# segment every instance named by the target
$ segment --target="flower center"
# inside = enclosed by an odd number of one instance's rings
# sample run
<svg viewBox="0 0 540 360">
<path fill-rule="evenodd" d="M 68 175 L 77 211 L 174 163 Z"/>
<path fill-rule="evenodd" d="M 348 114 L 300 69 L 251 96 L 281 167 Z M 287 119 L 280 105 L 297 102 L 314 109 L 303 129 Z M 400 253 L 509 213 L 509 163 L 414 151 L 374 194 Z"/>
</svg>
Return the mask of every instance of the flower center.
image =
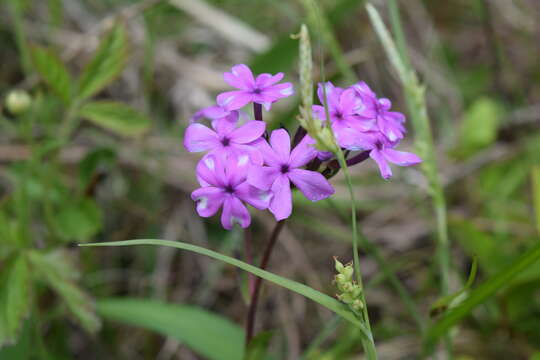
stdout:
<svg viewBox="0 0 540 360">
<path fill-rule="evenodd" d="M 262 91 L 260 90 L 262 89 L 256 88 L 254 89 L 253 90 L 253 94 L 261 94 Z"/>
<path fill-rule="evenodd" d="M 340 112 L 336 112 L 334 115 L 336 119 L 341 120 L 343 119 L 343 114 Z"/>
<path fill-rule="evenodd" d="M 221 141 L 222 145 L 226 147 L 230 145 L 230 139 L 227 137 L 225 137 L 221 139 Z"/>
<path fill-rule="evenodd" d="M 231 194 L 233 194 L 235 190 L 232 185 L 226 185 L 224 189 L 226 193 Z"/>
<path fill-rule="evenodd" d="M 284 174 L 288 173 L 290 169 L 289 166 L 290 165 L 284 164 L 282 165 L 281 166 L 280 171 L 283 175 Z"/>
</svg>

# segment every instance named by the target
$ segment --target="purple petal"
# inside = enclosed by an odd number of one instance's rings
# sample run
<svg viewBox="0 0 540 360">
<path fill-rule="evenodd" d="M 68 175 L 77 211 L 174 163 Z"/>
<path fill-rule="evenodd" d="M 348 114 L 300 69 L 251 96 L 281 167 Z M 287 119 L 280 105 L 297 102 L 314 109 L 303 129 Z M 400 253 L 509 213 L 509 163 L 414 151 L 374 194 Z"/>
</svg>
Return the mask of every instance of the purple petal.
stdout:
<svg viewBox="0 0 540 360">
<path fill-rule="evenodd" d="M 232 141 L 239 144 L 243 144 L 251 142 L 262 136 L 265 130 L 266 124 L 262 121 L 258 121 L 254 120 L 248 122 L 240 127 L 231 132 L 229 136 Z"/>
<path fill-rule="evenodd" d="M 284 83 L 271 86 L 266 88 L 262 91 L 262 95 L 273 98 L 274 99 L 273 101 L 290 96 L 294 93 L 293 85 L 291 83 L 287 82 L 288 83 Z"/>
<path fill-rule="evenodd" d="M 416 155 L 412 153 L 399 151 L 387 148 L 381 151 L 383 155 L 386 160 L 400 166 L 409 166 L 417 164 L 423 161 Z"/>
<path fill-rule="evenodd" d="M 239 111 L 231 111 L 228 115 L 222 118 L 216 119 L 212 121 L 212 126 L 216 131 L 218 135 L 224 135 L 229 133 L 235 129 L 239 118 Z"/>
<path fill-rule="evenodd" d="M 335 193 L 334 189 L 324 176 L 318 172 L 301 169 L 293 169 L 288 173 L 289 178 L 310 201 L 318 201 L 326 198 Z"/>
<path fill-rule="evenodd" d="M 231 86 L 243 90 L 250 90 L 255 86 L 255 81 L 252 73 L 248 66 L 241 64 L 233 66 L 231 72 L 224 73 L 224 80 Z"/>
<path fill-rule="evenodd" d="M 266 190 L 270 189 L 272 185 L 276 179 L 280 174 L 279 169 L 275 167 L 267 167 L 252 165 L 248 171 L 247 182 L 252 185 L 259 189 Z"/>
<path fill-rule="evenodd" d="M 193 123 L 187 127 L 184 137 L 184 147 L 190 152 L 197 152 L 209 150 L 213 148 L 218 144 L 218 140 L 217 135 L 214 131 L 203 125 L 199 123 Z"/>
<path fill-rule="evenodd" d="M 332 158 L 333 157 L 333 153 L 332 152 L 318 151 L 317 154 L 317 158 L 322 161 L 326 161 Z"/>
<path fill-rule="evenodd" d="M 249 166 L 250 168 L 250 163 L 249 154 L 243 153 L 239 155 L 233 154 L 229 154 L 226 161 L 225 165 L 225 169 L 226 183 L 231 186 L 235 187 L 241 183 L 245 182 L 247 177 Z"/>
<path fill-rule="evenodd" d="M 315 142 L 312 138 L 306 135 L 294 149 L 292 150 L 289 161 L 290 168 L 296 168 L 301 167 L 305 165 L 312 160 L 317 156 L 317 151 L 314 146 Z"/>
<path fill-rule="evenodd" d="M 376 141 L 376 136 L 374 133 L 366 132 L 362 132 L 352 128 L 348 127 L 341 127 L 337 123 L 332 127 L 339 145 L 344 148 L 354 151 L 359 150 L 364 150 L 373 148 Z"/>
<path fill-rule="evenodd" d="M 379 168 L 381 175 L 384 179 L 388 179 L 392 176 L 392 172 L 391 169 L 382 153 L 376 148 L 374 148 L 370 153 L 369 155 L 377 164 Z"/>
<path fill-rule="evenodd" d="M 222 187 L 226 179 L 222 161 L 224 161 L 221 158 L 213 154 L 208 154 L 201 159 L 198 163 L 196 167 L 196 174 L 200 184 L 203 186 L 211 186 Z"/>
<path fill-rule="evenodd" d="M 326 82 L 325 84 L 321 83 L 318 84 L 318 89 L 317 93 L 321 104 L 325 104 L 324 97 L 325 93 L 323 90 L 323 85 L 326 90 L 326 96 L 327 102 L 329 109 L 333 109 L 339 107 L 339 99 L 343 90 L 342 88 L 336 87 L 330 82 Z"/>
<path fill-rule="evenodd" d="M 353 88 L 349 88 L 344 90 L 340 97 L 339 102 L 339 106 L 343 114 L 347 115 L 348 114 L 354 114 L 362 109 L 363 105 L 361 99 L 357 95 Z"/>
<path fill-rule="evenodd" d="M 239 158 L 243 155 L 248 155 L 250 163 L 257 165 L 262 165 L 264 162 L 264 160 L 261 153 L 256 147 L 252 145 L 247 145 L 230 143 L 232 144 L 228 147 L 229 153 Z"/>
<path fill-rule="evenodd" d="M 289 217 L 292 211 L 292 196 L 291 192 L 289 179 L 284 175 L 280 175 L 275 181 L 271 188 L 273 195 L 269 208 L 270 210 L 278 221 Z"/>
<path fill-rule="evenodd" d="M 326 115 L 325 111 L 324 106 L 318 105 L 313 105 L 312 108 L 313 116 L 322 120 L 324 120 L 326 119 Z"/>
<path fill-rule="evenodd" d="M 268 209 L 270 202 L 273 195 L 269 190 L 262 190 L 254 187 L 245 182 L 236 187 L 235 192 L 236 196 L 242 200 L 246 202 L 252 206 L 260 210 Z"/>
<path fill-rule="evenodd" d="M 389 99 L 385 98 L 381 98 L 377 100 L 379 101 L 378 102 L 382 108 L 382 109 L 386 111 L 390 109 L 391 107 L 391 101 Z"/>
<path fill-rule="evenodd" d="M 274 166 L 276 167 L 280 165 L 280 160 L 278 156 L 274 150 L 270 146 L 266 140 L 262 138 L 260 138 L 255 141 L 249 144 L 255 148 L 259 151 L 263 158 L 265 163 L 270 166 Z"/>
<path fill-rule="evenodd" d="M 229 115 L 230 112 L 228 111 L 224 108 L 220 106 L 211 106 L 201 110 L 203 112 L 204 116 L 210 119 L 218 119 L 223 118 Z"/>
<path fill-rule="evenodd" d="M 290 154 L 290 137 L 287 131 L 283 129 L 278 129 L 273 131 L 272 131 L 270 139 L 270 144 L 273 150 L 278 157 L 281 164 L 285 164 L 288 163 Z"/>
<path fill-rule="evenodd" d="M 225 229 L 231 230 L 234 224 L 234 223 L 238 223 L 242 228 L 248 227 L 250 223 L 250 216 L 248 211 L 244 204 L 235 196 L 229 195 L 225 200 L 223 205 L 223 209 L 221 219 L 222 224 Z"/>
<path fill-rule="evenodd" d="M 202 187 L 192 192 L 191 197 L 193 200 L 197 202 L 196 209 L 198 213 L 201 217 L 209 217 L 214 215 L 219 209 L 223 203 L 225 195 L 221 189 L 214 187 Z"/>
<path fill-rule="evenodd" d="M 272 76 L 271 74 L 265 73 L 258 75 L 255 81 L 256 85 L 257 88 L 262 89 L 275 84 L 281 80 L 284 76 L 285 75 L 281 72 L 274 75 Z"/>
<path fill-rule="evenodd" d="M 247 104 L 252 101 L 252 95 L 245 91 L 242 90 L 238 91 L 231 91 L 222 93 L 218 95 L 216 100 L 219 105 L 227 109 L 228 111 L 237 110 L 241 108 Z"/>
</svg>

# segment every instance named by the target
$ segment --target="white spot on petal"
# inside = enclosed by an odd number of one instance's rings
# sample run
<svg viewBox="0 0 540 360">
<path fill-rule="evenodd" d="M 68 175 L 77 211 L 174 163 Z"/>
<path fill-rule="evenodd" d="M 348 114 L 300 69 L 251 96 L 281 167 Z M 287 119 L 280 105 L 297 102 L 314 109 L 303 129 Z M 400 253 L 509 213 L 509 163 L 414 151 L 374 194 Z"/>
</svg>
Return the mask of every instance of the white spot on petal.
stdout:
<svg viewBox="0 0 540 360">
<path fill-rule="evenodd" d="M 210 170 L 214 170 L 215 166 L 214 159 L 212 157 L 208 157 L 204 159 L 205 164 Z"/>
<path fill-rule="evenodd" d="M 204 210 L 207 208 L 208 202 L 208 198 L 206 197 L 201 197 L 197 199 L 197 210 L 200 211 Z"/>
<path fill-rule="evenodd" d="M 244 154 L 240 156 L 238 161 L 238 165 L 241 166 L 246 165 L 249 160 L 249 156 L 245 154 Z"/>
<path fill-rule="evenodd" d="M 286 88 L 281 90 L 280 93 L 285 96 L 289 96 L 293 94 L 293 88 L 294 87 L 290 86 Z"/>
<path fill-rule="evenodd" d="M 259 199 L 265 202 L 269 201 L 271 199 L 272 195 L 272 193 L 270 192 L 261 192 L 259 195 Z"/>
<path fill-rule="evenodd" d="M 224 100 L 222 104 L 219 105 L 225 106 L 231 102 L 234 98 L 234 96 L 230 96 Z"/>
</svg>

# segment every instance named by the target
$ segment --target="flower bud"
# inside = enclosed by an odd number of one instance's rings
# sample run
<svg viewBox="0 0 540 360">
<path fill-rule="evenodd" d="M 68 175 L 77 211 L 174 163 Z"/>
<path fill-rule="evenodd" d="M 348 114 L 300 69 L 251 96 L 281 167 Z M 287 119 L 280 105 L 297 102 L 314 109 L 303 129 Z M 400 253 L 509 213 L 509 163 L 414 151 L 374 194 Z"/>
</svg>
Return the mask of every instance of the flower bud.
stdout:
<svg viewBox="0 0 540 360">
<path fill-rule="evenodd" d="M 353 301 L 351 305 L 354 310 L 359 311 L 363 309 L 363 304 L 361 300 L 359 299 L 357 299 Z"/>
<path fill-rule="evenodd" d="M 344 266 L 336 257 L 334 257 L 335 263 L 335 268 L 337 272 L 341 274 L 343 272 Z"/>
<path fill-rule="evenodd" d="M 349 282 L 352 278 L 352 276 L 354 271 L 352 265 L 348 265 L 344 267 L 343 274 L 347 279 Z"/>
<path fill-rule="evenodd" d="M 22 90 L 12 90 L 7 96 L 5 101 L 5 105 L 9 112 L 14 115 L 18 115 L 23 113 L 28 109 L 30 105 L 32 100 L 30 96 L 26 91 Z"/>
</svg>

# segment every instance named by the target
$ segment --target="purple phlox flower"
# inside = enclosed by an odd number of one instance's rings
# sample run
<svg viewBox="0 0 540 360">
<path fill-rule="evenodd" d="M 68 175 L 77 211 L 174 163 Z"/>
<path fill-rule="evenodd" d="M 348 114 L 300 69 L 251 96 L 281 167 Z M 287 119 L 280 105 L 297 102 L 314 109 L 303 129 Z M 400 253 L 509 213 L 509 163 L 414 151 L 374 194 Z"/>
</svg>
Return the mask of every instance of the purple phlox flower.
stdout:
<svg viewBox="0 0 540 360">
<path fill-rule="evenodd" d="M 359 113 L 362 118 L 369 119 L 375 119 L 379 131 L 386 136 L 389 141 L 393 142 L 403 138 L 406 131 L 404 126 L 405 116 L 398 112 L 389 111 L 391 107 L 391 100 L 384 98 L 378 98 L 365 82 L 360 82 L 352 86 L 358 96 L 361 100 L 364 106 Z"/>
<path fill-rule="evenodd" d="M 239 64 L 232 67 L 231 72 L 224 73 L 224 79 L 226 83 L 240 90 L 224 92 L 217 96 L 217 103 L 228 110 L 236 110 L 241 108 L 251 102 L 263 105 L 267 111 L 271 109 L 271 104 L 282 98 L 288 97 L 293 94 L 293 86 L 290 82 L 277 84 L 285 75 L 281 72 L 274 75 L 264 73 L 259 75 L 255 78 L 247 65 Z"/>
<path fill-rule="evenodd" d="M 248 155 L 234 156 L 208 154 L 198 163 L 196 171 L 201 187 L 191 193 L 192 199 L 197 202 L 196 210 L 201 217 L 212 217 L 222 206 L 221 222 L 224 228 L 230 230 L 236 222 L 243 228 L 250 226 L 251 217 L 243 201 L 256 208 L 262 210 L 268 208 L 272 195 L 269 191 L 256 188 L 246 182 L 249 165 Z"/>
<path fill-rule="evenodd" d="M 252 120 L 247 122 L 239 127 L 237 127 L 238 115 L 238 111 L 232 111 L 228 116 L 218 119 L 212 121 L 212 129 L 200 123 L 191 123 L 186 130 L 184 137 L 184 146 L 190 152 L 199 152 L 206 151 L 232 154 L 238 157 L 244 154 L 248 154 L 253 163 L 262 164 L 263 159 L 259 151 L 251 143 L 261 137 L 264 133 L 266 124 L 264 122 Z"/>
<path fill-rule="evenodd" d="M 324 176 L 317 172 L 300 169 L 316 157 L 317 150 L 313 147 L 314 141 L 306 135 L 291 152 L 290 147 L 290 137 L 286 130 L 280 129 L 273 131 L 270 137 L 270 145 L 263 138 L 257 142 L 257 146 L 261 152 L 266 166 L 252 165 L 248 173 L 248 183 L 262 190 L 270 190 L 273 194 L 269 208 L 278 221 L 289 217 L 292 211 L 292 203 L 291 182 L 310 200 L 317 201 L 331 196 L 334 192 L 333 188 Z"/>
<path fill-rule="evenodd" d="M 346 148 L 353 151 L 358 150 L 370 150 L 369 156 L 376 162 L 379 168 L 381 175 L 384 179 L 389 179 L 392 175 L 392 171 L 388 163 L 392 163 L 401 166 L 409 166 L 418 164 L 422 161 L 418 156 L 412 153 L 400 151 L 394 149 L 399 143 L 399 141 L 391 142 L 379 132 L 356 132 L 356 134 L 352 133 L 348 134 Z"/>
<path fill-rule="evenodd" d="M 326 90 L 326 94 L 328 113 L 334 133 L 339 144 L 343 146 L 341 143 L 342 132 L 346 129 L 352 128 L 361 131 L 368 131 L 374 129 L 375 123 L 372 119 L 369 119 L 358 116 L 363 107 L 362 101 L 357 95 L 354 89 L 350 88 L 344 89 L 334 86 L 330 81 L 324 84 L 320 83 L 317 91 L 319 99 L 323 105 L 325 103 L 323 85 Z M 323 120 L 327 119 L 324 106 L 320 105 L 313 105 L 313 112 L 315 116 Z"/>
</svg>

